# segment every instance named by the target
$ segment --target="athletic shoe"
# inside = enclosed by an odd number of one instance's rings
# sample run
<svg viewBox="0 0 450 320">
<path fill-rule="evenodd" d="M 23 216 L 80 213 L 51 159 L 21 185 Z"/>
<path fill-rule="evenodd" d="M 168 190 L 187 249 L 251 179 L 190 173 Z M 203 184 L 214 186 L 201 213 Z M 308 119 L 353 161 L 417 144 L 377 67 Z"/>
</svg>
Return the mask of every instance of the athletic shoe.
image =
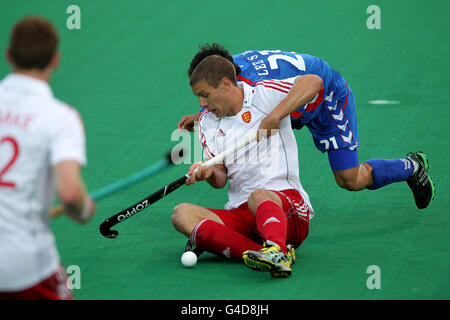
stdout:
<svg viewBox="0 0 450 320">
<path fill-rule="evenodd" d="M 188 240 L 185 247 L 185 252 L 190 251 L 194 252 L 197 256 L 198 258 L 204 251 L 198 247 L 194 247 L 190 240 Z"/>
<path fill-rule="evenodd" d="M 288 244 L 287 247 L 287 251 L 286 256 L 291 259 L 291 265 L 295 264 L 296 257 L 295 254 L 295 249 L 292 245 Z"/>
<path fill-rule="evenodd" d="M 193 251 L 194 247 L 191 242 L 192 241 L 188 240 L 185 247 L 185 252 L 189 251 Z"/>
<path fill-rule="evenodd" d="M 291 266 L 295 264 L 296 257 L 295 254 L 295 248 L 291 245 L 287 245 L 287 251 L 286 256 L 291 262 L 290 264 Z M 272 270 L 270 273 L 272 277 L 277 278 L 289 277 L 290 274 L 286 275 L 284 271 L 285 270 Z"/>
<path fill-rule="evenodd" d="M 419 209 L 423 209 L 427 207 L 435 195 L 435 186 L 428 173 L 429 166 L 429 162 L 426 156 L 423 152 L 419 151 L 414 153 L 410 152 L 407 155 L 411 160 L 418 164 L 418 169 L 411 177 L 406 180 L 413 193 L 416 205 Z"/>
<path fill-rule="evenodd" d="M 243 253 L 243 258 L 245 265 L 253 270 L 258 271 L 269 271 L 272 277 L 279 278 L 289 277 L 292 271 L 291 266 L 295 260 L 295 252 L 292 248 L 288 249 L 288 253 L 286 254 L 282 252 L 280 246 L 275 244 L 266 242 L 263 248 L 258 251 L 248 250 Z"/>
</svg>

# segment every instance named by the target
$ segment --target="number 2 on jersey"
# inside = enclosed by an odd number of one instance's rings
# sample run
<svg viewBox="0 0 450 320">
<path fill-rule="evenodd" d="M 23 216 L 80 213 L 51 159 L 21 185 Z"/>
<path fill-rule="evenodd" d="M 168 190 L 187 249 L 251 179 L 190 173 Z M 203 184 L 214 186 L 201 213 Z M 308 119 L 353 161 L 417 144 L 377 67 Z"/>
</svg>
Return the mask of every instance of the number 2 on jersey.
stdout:
<svg viewBox="0 0 450 320">
<path fill-rule="evenodd" d="M 16 161 L 19 154 L 19 149 L 17 141 L 12 137 L 7 136 L 7 137 L 2 138 L 0 141 L 0 145 L 4 144 L 5 143 L 11 144 L 13 148 L 13 153 L 11 158 L 10 159 L 3 168 L 0 168 L 0 187 L 4 187 L 13 188 L 16 186 L 14 182 L 10 182 L 3 180 L 2 176 L 12 167 L 15 161 Z"/>
<path fill-rule="evenodd" d="M 295 59 L 294 57 L 283 54 L 274 54 L 280 52 L 280 50 L 273 50 L 271 51 L 267 50 L 265 51 L 260 51 L 258 52 L 262 55 L 268 55 L 269 53 L 273 53 L 267 58 L 269 65 L 272 70 L 277 69 L 278 69 L 278 65 L 277 61 L 278 59 L 283 60 L 289 63 L 295 67 L 299 70 L 304 71 L 306 70 L 305 66 L 305 62 L 302 56 L 297 54 L 295 54 Z"/>
</svg>

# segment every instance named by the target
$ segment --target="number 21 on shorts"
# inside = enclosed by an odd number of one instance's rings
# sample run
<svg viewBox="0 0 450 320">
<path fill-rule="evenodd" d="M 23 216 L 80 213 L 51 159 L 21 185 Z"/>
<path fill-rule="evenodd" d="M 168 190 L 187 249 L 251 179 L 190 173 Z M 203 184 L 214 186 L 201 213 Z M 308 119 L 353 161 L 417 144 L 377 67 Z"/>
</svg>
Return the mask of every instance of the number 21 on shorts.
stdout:
<svg viewBox="0 0 450 320">
<path fill-rule="evenodd" d="M 324 144 L 324 148 L 325 150 L 329 150 L 330 148 L 330 141 L 332 144 L 333 149 L 337 150 L 338 148 L 337 142 L 335 136 L 331 137 L 327 140 L 327 139 L 320 140 L 319 142 L 322 144 Z"/>
</svg>

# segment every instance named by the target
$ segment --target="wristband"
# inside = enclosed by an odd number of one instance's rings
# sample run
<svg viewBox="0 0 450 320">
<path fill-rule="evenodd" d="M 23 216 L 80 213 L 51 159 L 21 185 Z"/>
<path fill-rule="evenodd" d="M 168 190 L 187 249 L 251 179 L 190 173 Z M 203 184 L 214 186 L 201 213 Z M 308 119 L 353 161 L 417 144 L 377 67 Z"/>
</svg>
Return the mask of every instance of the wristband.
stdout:
<svg viewBox="0 0 450 320">
<path fill-rule="evenodd" d="M 84 204 L 83 209 L 79 217 L 81 221 L 85 221 L 89 220 L 89 219 L 91 215 L 92 203 L 89 197 L 86 197 L 85 203 Z"/>
</svg>

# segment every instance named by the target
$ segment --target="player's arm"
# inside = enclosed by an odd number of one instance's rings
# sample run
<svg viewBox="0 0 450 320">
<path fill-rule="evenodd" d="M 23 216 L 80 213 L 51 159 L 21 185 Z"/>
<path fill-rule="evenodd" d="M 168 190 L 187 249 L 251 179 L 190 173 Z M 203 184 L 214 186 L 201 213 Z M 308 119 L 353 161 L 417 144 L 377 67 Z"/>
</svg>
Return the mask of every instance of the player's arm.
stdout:
<svg viewBox="0 0 450 320">
<path fill-rule="evenodd" d="M 54 168 L 55 172 L 57 193 L 63 205 L 68 216 L 81 223 L 86 223 L 92 218 L 96 208 L 94 202 L 87 193 L 86 188 L 81 176 L 80 167 L 77 161 L 68 160 L 57 163 Z"/>
<path fill-rule="evenodd" d="M 269 113 L 267 117 L 262 120 L 259 129 L 267 130 L 267 135 L 271 134 L 270 130 L 279 129 L 281 120 L 300 107 L 306 104 L 318 94 L 323 84 L 323 80 L 319 76 L 312 74 L 300 76 L 294 80 L 294 84 L 285 98 L 281 100 L 279 104 Z"/>
<path fill-rule="evenodd" d="M 187 179 L 186 182 L 187 185 L 193 184 L 197 181 L 206 181 L 213 187 L 218 189 L 223 188 L 226 184 L 228 179 L 227 176 L 227 170 L 225 166 L 221 164 L 219 164 L 213 167 L 209 168 L 202 166 L 203 162 L 197 162 L 192 165 L 189 170 L 190 179 Z"/>
<path fill-rule="evenodd" d="M 227 176 L 227 170 L 225 166 L 220 164 L 217 165 L 213 167 L 212 166 L 213 171 L 212 175 L 208 178 L 205 180 L 213 187 L 219 189 L 223 188 L 226 184 L 228 179 Z"/>
</svg>

